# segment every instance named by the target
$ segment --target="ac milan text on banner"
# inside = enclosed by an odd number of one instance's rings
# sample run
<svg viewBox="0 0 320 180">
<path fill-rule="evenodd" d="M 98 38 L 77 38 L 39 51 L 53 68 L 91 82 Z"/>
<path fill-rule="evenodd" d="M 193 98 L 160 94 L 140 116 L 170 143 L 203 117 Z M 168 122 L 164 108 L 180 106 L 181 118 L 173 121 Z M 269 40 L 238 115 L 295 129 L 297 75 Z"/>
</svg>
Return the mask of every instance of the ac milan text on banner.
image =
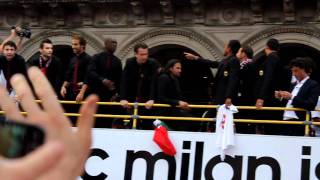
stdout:
<svg viewBox="0 0 320 180">
<path fill-rule="evenodd" d="M 235 148 L 231 149 L 223 162 L 221 161 L 219 151 L 215 145 L 215 133 L 169 132 L 171 138 L 177 149 L 177 154 L 173 157 L 168 156 L 163 153 L 152 140 L 153 131 L 117 130 L 94 130 L 94 141 L 91 155 L 88 159 L 84 173 L 81 178 L 84 180 L 100 180 L 109 179 L 140 180 L 144 179 L 149 180 L 199 180 L 203 179 L 207 180 L 220 179 L 245 180 L 265 179 L 280 180 L 284 179 L 297 180 L 311 180 L 320 179 L 320 157 L 319 153 L 320 147 L 319 138 L 297 137 L 271 136 L 251 135 L 237 135 L 236 138 L 237 143 Z"/>
</svg>

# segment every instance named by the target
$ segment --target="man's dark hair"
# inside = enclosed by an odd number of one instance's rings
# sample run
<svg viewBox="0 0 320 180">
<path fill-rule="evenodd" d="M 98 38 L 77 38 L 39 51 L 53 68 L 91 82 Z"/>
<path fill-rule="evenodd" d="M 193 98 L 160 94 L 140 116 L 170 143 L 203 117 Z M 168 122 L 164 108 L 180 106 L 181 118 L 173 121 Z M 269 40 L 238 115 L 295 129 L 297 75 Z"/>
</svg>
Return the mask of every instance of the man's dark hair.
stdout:
<svg viewBox="0 0 320 180">
<path fill-rule="evenodd" d="M 85 47 L 87 43 L 84 37 L 83 37 L 79 35 L 74 35 L 73 34 L 72 39 L 78 40 L 80 45 Z"/>
<path fill-rule="evenodd" d="M 165 66 L 164 72 L 169 73 L 170 73 L 170 68 L 174 67 L 175 64 L 180 63 L 181 63 L 181 61 L 177 59 L 172 59 L 168 61 Z"/>
<path fill-rule="evenodd" d="M 233 55 L 237 55 L 236 54 L 240 48 L 241 46 L 240 42 L 237 40 L 230 40 L 228 44 L 229 49 L 230 48 Z"/>
<path fill-rule="evenodd" d="M 142 41 L 141 43 L 137 43 L 134 47 L 134 52 L 137 53 L 139 48 L 146 49 L 149 47 L 144 43 Z"/>
<path fill-rule="evenodd" d="M 313 60 L 309 57 L 298 57 L 294 59 L 290 62 L 290 68 L 297 67 L 301 69 L 304 69 L 306 73 L 310 74 L 310 72 L 311 74 L 314 68 L 315 70 L 315 65 Z"/>
<path fill-rule="evenodd" d="M 6 47 L 4 46 L 9 46 L 14 48 L 16 50 L 17 49 L 17 45 L 12 41 L 8 41 L 4 43 L 3 45 L 3 49 Z"/>
<path fill-rule="evenodd" d="M 266 44 L 269 49 L 275 51 L 279 51 L 280 45 L 278 40 L 273 38 L 272 38 L 268 40 Z"/>
<path fill-rule="evenodd" d="M 40 46 L 41 50 L 42 48 L 43 50 L 44 44 L 53 44 L 51 40 L 50 39 L 46 39 L 42 41 L 41 41 Z"/>
<path fill-rule="evenodd" d="M 242 52 L 244 52 L 249 59 L 252 59 L 253 57 L 253 53 L 254 55 L 253 49 L 249 46 L 246 45 L 242 47 Z"/>
</svg>

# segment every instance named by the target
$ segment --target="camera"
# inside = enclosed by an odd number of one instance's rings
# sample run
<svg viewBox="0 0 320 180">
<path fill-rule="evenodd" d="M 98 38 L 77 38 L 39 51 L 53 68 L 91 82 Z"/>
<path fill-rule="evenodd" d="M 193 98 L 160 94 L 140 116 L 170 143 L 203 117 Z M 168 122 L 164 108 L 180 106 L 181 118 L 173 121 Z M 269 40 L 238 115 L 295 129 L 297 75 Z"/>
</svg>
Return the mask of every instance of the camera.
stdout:
<svg viewBox="0 0 320 180">
<path fill-rule="evenodd" d="M 30 38 L 32 33 L 31 34 L 31 30 L 27 27 L 17 27 L 13 26 L 12 29 L 14 29 L 16 33 L 19 37 L 24 37 L 29 39 Z"/>
</svg>

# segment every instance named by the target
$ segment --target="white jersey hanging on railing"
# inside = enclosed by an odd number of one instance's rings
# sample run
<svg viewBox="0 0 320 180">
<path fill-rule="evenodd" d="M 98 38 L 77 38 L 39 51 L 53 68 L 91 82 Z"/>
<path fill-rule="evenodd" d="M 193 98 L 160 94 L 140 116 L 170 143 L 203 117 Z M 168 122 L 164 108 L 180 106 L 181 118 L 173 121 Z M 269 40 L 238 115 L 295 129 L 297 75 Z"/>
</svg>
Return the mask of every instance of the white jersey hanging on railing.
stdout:
<svg viewBox="0 0 320 180">
<path fill-rule="evenodd" d="M 218 110 L 216 120 L 216 144 L 221 151 L 220 156 L 221 160 L 224 161 L 225 157 L 226 151 L 234 146 L 235 146 L 235 140 L 234 127 L 233 114 L 238 112 L 236 106 L 232 105 L 226 108 L 226 107 L 227 106 L 223 105 L 218 108 Z"/>
</svg>

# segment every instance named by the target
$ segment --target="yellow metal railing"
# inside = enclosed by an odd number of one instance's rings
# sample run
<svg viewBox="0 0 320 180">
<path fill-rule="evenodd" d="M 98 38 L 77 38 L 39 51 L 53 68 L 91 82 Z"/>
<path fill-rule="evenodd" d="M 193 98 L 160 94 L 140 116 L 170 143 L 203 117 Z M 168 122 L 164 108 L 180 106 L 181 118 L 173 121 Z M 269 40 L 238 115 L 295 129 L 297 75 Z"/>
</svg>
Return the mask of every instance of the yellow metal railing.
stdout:
<svg viewBox="0 0 320 180">
<path fill-rule="evenodd" d="M 254 106 L 237 106 L 238 109 L 251 110 L 262 111 L 260 110 L 277 111 L 291 110 L 294 111 L 305 111 L 306 115 L 305 121 L 297 121 L 275 120 L 265 120 L 243 119 L 235 119 L 234 121 L 237 123 L 246 123 L 267 124 L 277 124 L 300 125 L 305 125 L 305 136 L 308 136 L 310 131 L 310 125 L 320 125 L 320 122 L 315 122 L 311 121 L 309 111 L 299 108 L 272 107 L 265 107 L 258 109 Z M 138 112 L 139 107 L 145 106 L 145 103 L 129 103 L 129 106 L 133 107 L 133 115 L 124 115 L 102 114 L 95 114 L 95 117 L 106 118 L 120 118 L 131 119 L 133 120 L 132 127 L 134 129 L 136 129 L 138 119 L 147 120 L 155 119 L 168 120 L 176 120 L 191 121 L 212 122 L 213 118 L 188 117 L 183 117 L 161 116 L 149 116 L 139 115 Z M 215 109 L 219 107 L 218 105 L 189 105 L 190 108 L 197 109 Z M 97 105 L 116 106 L 122 105 L 118 102 L 98 102 Z M 164 104 L 154 104 L 153 107 L 170 108 L 172 105 Z M 82 104 L 85 102 L 78 103 L 75 101 L 58 101 L 62 104 Z M 63 113 L 67 116 L 71 116 L 76 117 L 81 115 L 76 113 Z M 4 114 L 4 112 L 0 110 L 0 114 Z M 40 99 L 35 102 L 41 103 Z M 20 112 L 25 115 L 27 112 Z M 315 111 L 320 111 L 319 109 Z"/>
</svg>

